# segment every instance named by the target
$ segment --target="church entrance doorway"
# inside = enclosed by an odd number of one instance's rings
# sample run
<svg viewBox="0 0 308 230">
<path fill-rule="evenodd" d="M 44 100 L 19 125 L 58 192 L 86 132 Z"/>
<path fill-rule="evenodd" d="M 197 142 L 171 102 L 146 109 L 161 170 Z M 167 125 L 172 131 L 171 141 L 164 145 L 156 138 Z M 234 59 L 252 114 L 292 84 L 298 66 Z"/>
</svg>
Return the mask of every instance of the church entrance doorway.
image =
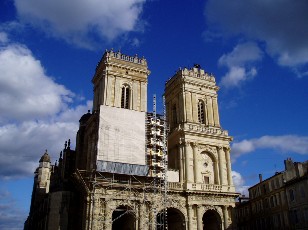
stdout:
<svg viewBox="0 0 308 230">
<path fill-rule="evenodd" d="M 212 210 L 209 210 L 205 212 L 202 219 L 203 225 L 203 230 L 221 230 L 221 220 L 219 215 L 216 211 Z"/>
<path fill-rule="evenodd" d="M 133 211 L 130 207 L 126 206 L 119 206 L 113 211 L 112 216 L 112 230 L 135 230 L 136 228 L 136 220 L 135 215 Z"/>
</svg>

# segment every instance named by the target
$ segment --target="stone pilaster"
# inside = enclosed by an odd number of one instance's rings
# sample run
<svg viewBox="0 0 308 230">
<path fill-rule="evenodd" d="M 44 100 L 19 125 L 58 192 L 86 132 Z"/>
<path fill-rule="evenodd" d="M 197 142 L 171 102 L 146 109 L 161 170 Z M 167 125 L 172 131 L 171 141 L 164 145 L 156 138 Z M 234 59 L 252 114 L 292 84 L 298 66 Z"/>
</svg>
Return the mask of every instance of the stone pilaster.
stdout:
<svg viewBox="0 0 308 230">
<path fill-rule="evenodd" d="M 203 228 L 203 220 L 202 222 L 203 214 L 203 207 L 202 205 L 198 205 L 197 210 L 197 229 L 200 230 L 198 229 L 202 230 Z"/>
<path fill-rule="evenodd" d="M 230 153 L 230 149 L 231 151 L 230 147 L 227 147 L 225 151 L 226 160 L 227 162 L 226 161 L 227 165 L 227 171 L 228 185 L 232 186 L 233 185 L 232 178 L 231 166 Z"/>
<path fill-rule="evenodd" d="M 224 153 L 223 148 L 222 146 L 218 146 L 218 150 L 219 166 L 219 171 L 220 183 L 221 185 L 226 184 L 226 183 L 223 170 L 224 168 Z"/>
<path fill-rule="evenodd" d="M 196 95 L 195 93 L 192 93 L 192 104 L 191 104 L 193 116 L 193 122 L 196 122 L 197 124 L 198 120 L 198 106 L 197 102 Z"/>
<path fill-rule="evenodd" d="M 193 160 L 194 166 L 193 164 L 194 176 L 194 182 L 197 183 L 201 183 L 201 175 L 198 162 L 197 150 L 198 144 L 194 142 L 192 145 L 193 149 Z"/>
<path fill-rule="evenodd" d="M 228 220 L 228 213 L 227 206 L 223 206 L 222 210 L 223 209 L 224 226 L 224 229 L 227 229 L 229 225 Z"/>
<path fill-rule="evenodd" d="M 193 209 L 191 208 L 194 208 L 190 205 L 187 206 L 188 220 L 187 219 L 188 223 L 188 230 L 191 230 L 195 229 L 193 227 Z"/>
<path fill-rule="evenodd" d="M 115 96 L 114 105 L 114 106 L 120 108 L 121 106 L 121 93 L 122 89 L 121 86 L 121 82 L 119 78 L 117 77 L 115 77 L 115 93 L 114 98 Z M 100 104 L 102 104 L 101 101 Z"/>
<path fill-rule="evenodd" d="M 212 98 L 209 96 L 205 97 L 207 98 L 207 104 L 206 109 L 207 107 L 208 122 L 210 123 L 207 123 L 211 126 L 215 125 L 214 124 L 213 111 Z"/>
<path fill-rule="evenodd" d="M 189 92 L 185 92 L 185 98 L 186 116 L 187 120 L 185 121 L 191 122 L 192 120 L 192 108 L 191 104 L 192 106 L 191 99 L 191 93 Z"/>
<path fill-rule="evenodd" d="M 192 182 L 194 181 L 193 176 L 193 171 L 191 166 L 190 159 L 192 154 L 191 153 L 191 147 L 190 142 L 185 142 L 185 166 L 186 178 L 186 182 Z"/>
<path fill-rule="evenodd" d="M 147 82 L 141 82 L 141 87 L 140 91 L 141 93 L 141 97 L 140 101 L 141 99 L 140 111 L 142 112 L 146 112 L 147 110 Z"/>
<path fill-rule="evenodd" d="M 185 169 L 185 160 L 183 150 L 183 146 L 181 143 L 179 146 L 178 144 L 179 160 L 179 166 L 180 182 L 182 183 L 184 181 Z"/>
<path fill-rule="evenodd" d="M 213 100 L 213 110 L 214 120 L 214 124 L 216 127 L 220 127 L 219 114 L 218 110 L 218 106 L 217 97 L 214 97 Z"/>
</svg>

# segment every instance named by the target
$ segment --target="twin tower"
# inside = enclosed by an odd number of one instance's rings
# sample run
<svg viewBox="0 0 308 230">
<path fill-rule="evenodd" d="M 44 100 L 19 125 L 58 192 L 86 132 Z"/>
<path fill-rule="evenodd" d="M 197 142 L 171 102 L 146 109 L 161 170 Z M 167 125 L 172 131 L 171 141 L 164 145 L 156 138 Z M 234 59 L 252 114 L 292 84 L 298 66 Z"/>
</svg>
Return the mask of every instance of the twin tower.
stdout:
<svg viewBox="0 0 308 230">
<path fill-rule="evenodd" d="M 75 166 L 71 178 L 72 194 L 78 198 L 77 213 L 80 229 L 104 229 L 108 230 L 123 229 L 144 229 L 196 230 L 209 229 L 213 230 L 232 229 L 232 212 L 237 194 L 234 187 L 231 174 L 230 145 L 232 139 L 220 124 L 217 95 L 219 88 L 216 84 L 214 76 L 206 72 L 196 65 L 190 69 L 180 69 L 165 83 L 165 115 L 157 115 L 155 111 L 149 113 L 147 109 L 147 88 L 149 72 L 146 60 L 137 56 L 130 56 L 110 50 L 105 52 L 97 67 L 93 79 L 94 89 L 93 112 L 83 115 L 80 120 L 80 125 L 76 140 L 76 151 L 69 156 Z"/>
</svg>

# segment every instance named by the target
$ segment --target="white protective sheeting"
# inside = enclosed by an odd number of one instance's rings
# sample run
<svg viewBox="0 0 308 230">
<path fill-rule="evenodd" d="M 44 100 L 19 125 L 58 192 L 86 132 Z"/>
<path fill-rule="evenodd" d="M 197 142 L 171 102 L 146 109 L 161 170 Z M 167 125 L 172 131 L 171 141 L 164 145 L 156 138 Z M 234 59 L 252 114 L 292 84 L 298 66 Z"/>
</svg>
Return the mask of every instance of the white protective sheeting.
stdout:
<svg viewBox="0 0 308 230">
<path fill-rule="evenodd" d="M 101 105 L 100 108 L 99 131 L 98 140 L 98 151 L 97 160 L 133 164 L 144 165 L 146 164 L 145 159 L 145 113 L 131 110 Z"/>
<path fill-rule="evenodd" d="M 167 173 L 168 182 L 179 182 L 179 171 L 168 170 Z"/>
</svg>

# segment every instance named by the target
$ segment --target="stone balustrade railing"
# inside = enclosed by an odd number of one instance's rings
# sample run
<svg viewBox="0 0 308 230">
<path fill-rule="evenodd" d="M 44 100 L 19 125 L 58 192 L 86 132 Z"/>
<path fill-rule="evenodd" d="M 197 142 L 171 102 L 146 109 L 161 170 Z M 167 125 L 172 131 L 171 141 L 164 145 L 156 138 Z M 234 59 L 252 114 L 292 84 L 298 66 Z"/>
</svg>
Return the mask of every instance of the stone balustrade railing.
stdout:
<svg viewBox="0 0 308 230">
<path fill-rule="evenodd" d="M 212 184 L 194 183 L 188 183 L 172 182 L 168 182 L 168 189 L 171 190 L 182 190 L 197 191 L 201 191 L 220 192 L 235 192 L 235 190 L 234 186 L 222 185 Z"/>
<path fill-rule="evenodd" d="M 228 131 L 226 130 L 222 130 L 221 128 L 213 127 L 207 127 L 203 125 L 193 124 L 186 124 L 184 125 L 184 129 L 186 129 L 196 131 L 203 132 L 209 134 L 221 135 L 228 136 Z"/>
</svg>

